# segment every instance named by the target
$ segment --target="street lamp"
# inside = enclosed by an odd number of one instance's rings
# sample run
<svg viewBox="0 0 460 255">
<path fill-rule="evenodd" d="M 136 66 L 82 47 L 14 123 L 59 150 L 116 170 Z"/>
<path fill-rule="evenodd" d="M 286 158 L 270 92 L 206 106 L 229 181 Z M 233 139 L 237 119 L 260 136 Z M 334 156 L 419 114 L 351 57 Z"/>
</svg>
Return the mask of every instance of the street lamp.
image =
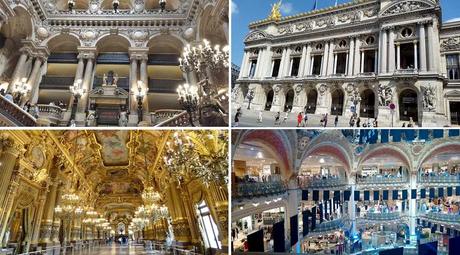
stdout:
<svg viewBox="0 0 460 255">
<path fill-rule="evenodd" d="M 74 121 L 75 117 L 78 105 L 78 102 L 80 98 L 86 91 L 85 89 L 81 88 L 82 80 L 80 79 L 78 79 L 73 85 L 69 87 L 71 93 L 74 97 L 73 103 L 72 106 L 71 116 L 70 119 Z"/>
<path fill-rule="evenodd" d="M 254 90 L 250 90 L 247 96 L 248 100 L 248 105 L 247 110 L 250 110 L 250 106 L 252 101 L 254 98 Z"/>
<path fill-rule="evenodd" d="M 138 105 L 137 109 L 138 115 L 138 120 L 139 122 L 143 121 L 143 101 L 145 94 L 144 89 L 143 91 L 144 83 L 140 80 L 138 80 L 137 83 L 137 87 L 138 93 L 136 96 L 137 101 Z"/>
<path fill-rule="evenodd" d="M 195 85 L 191 86 L 187 84 L 182 85 L 184 86 L 180 85 L 177 90 L 179 102 L 182 106 L 187 112 L 189 116 L 189 122 L 191 126 L 195 126 L 193 122 L 193 113 L 197 110 L 199 102 L 198 88 Z"/>
</svg>

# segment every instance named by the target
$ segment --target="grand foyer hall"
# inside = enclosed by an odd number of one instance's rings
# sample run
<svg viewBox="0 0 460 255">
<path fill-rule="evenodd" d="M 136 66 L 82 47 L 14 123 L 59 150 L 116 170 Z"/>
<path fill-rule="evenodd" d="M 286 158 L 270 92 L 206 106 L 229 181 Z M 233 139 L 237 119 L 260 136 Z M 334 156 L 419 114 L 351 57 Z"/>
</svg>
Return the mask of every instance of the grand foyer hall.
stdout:
<svg viewBox="0 0 460 255">
<path fill-rule="evenodd" d="M 158 0 L 22 0 L 16 1 L 0 0 L 0 126 L 224 126 L 227 121 L 228 105 L 228 0 L 211 1 L 177 0 L 166 0 L 162 6 Z"/>
<path fill-rule="evenodd" d="M 228 132 L 215 130 L 209 131 L 98 131 L 16 130 L 0 132 L 0 254 L 193 254 L 226 253 L 228 245 L 228 193 L 227 185 L 228 159 Z"/>
</svg>

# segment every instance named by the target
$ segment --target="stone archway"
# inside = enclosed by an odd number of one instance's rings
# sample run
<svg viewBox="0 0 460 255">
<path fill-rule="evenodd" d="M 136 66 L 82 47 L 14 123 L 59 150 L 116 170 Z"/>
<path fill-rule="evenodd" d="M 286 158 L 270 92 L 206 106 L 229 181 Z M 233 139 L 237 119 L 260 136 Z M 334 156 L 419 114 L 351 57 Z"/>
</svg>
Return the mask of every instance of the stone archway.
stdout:
<svg viewBox="0 0 460 255">
<path fill-rule="evenodd" d="M 366 90 L 362 91 L 360 97 L 361 97 L 360 108 L 360 117 L 367 118 L 374 118 L 375 116 L 375 96 L 374 92 L 370 89 L 364 89 Z"/>
<path fill-rule="evenodd" d="M 286 94 L 286 100 L 284 106 L 284 112 L 289 111 L 292 109 L 293 105 L 294 97 L 295 97 L 295 93 L 293 89 L 290 89 Z"/>
<path fill-rule="evenodd" d="M 344 103 L 344 95 L 343 91 L 339 89 L 335 89 L 331 94 L 331 100 L 332 98 L 330 113 L 331 111 L 331 115 L 340 115 L 340 117 L 343 113 Z"/>
<path fill-rule="evenodd" d="M 306 113 L 313 114 L 315 114 L 317 102 L 318 94 L 316 89 L 311 89 L 308 91 L 307 98 L 307 103 L 305 107 L 305 109 Z"/>
<path fill-rule="evenodd" d="M 418 97 L 417 92 L 411 89 L 403 89 L 399 94 L 398 100 L 399 104 L 399 108 L 400 120 L 403 121 L 410 121 L 411 117 L 414 122 L 418 122 Z"/>
<path fill-rule="evenodd" d="M 267 93 L 267 97 L 265 105 L 265 111 L 270 111 L 273 101 L 274 97 L 274 93 L 273 89 L 269 89 L 271 90 Z"/>
</svg>

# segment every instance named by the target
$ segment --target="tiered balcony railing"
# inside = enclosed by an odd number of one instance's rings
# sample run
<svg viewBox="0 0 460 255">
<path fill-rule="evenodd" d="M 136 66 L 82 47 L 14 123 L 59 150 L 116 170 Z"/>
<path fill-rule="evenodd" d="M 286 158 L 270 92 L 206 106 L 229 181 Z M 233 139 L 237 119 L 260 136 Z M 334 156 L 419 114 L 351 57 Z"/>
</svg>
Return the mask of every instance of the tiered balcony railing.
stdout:
<svg viewBox="0 0 460 255">
<path fill-rule="evenodd" d="M 280 194 L 285 193 L 287 189 L 285 185 L 280 181 L 274 182 L 251 182 L 245 183 L 241 182 L 234 185 L 236 186 L 232 195 L 235 199 L 249 198 L 276 195 Z"/>
<path fill-rule="evenodd" d="M 16 126 L 36 126 L 36 119 L 17 105 L 4 97 L 0 95 L 0 114 L 6 117 L 9 121 L 13 122 Z"/>
<path fill-rule="evenodd" d="M 39 117 L 48 119 L 51 123 L 52 124 L 57 125 L 63 118 L 63 114 L 65 111 L 65 109 L 63 109 L 57 106 L 50 105 L 38 104 L 39 112 Z"/>
<path fill-rule="evenodd" d="M 429 176 L 431 175 L 425 176 L 418 176 L 418 182 L 421 183 L 431 183 L 429 184 L 440 183 L 445 184 L 449 183 L 453 183 L 457 184 L 460 183 L 460 174 L 446 174 L 448 175 Z"/>
<path fill-rule="evenodd" d="M 400 219 L 401 215 L 399 212 L 390 212 L 386 213 L 376 212 L 367 212 L 366 216 L 364 217 L 366 220 L 381 221 L 388 221 Z"/>
<path fill-rule="evenodd" d="M 425 217 L 432 220 L 443 222 L 455 223 L 460 224 L 460 214 L 449 214 L 437 212 L 429 212 L 425 214 Z"/>
<path fill-rule="evenodd" d="M 189 115 L 186 111 L 184 111 L 180 113 L 171 118 L 168 119 L 155 125 L 157 127 L 179 127 L 190 126 Z M 193 113 L 193 122 L 196 123 L 197 123 L 198 119 L 199 118 L 197 114 Z"/>
<path fill-rule="evenodd" d="M 406 183 L 409 181 L 408 180 L 407 176 L 399 176 L 401 177 L 395 176 L 368 176 L 366 177 L 359 177 L 355 180 L 357 180 L 357 184 L 397 184 Z"/>
<path fill-rule="evenodd" d="M 344 225 L 344 221 L 343 223 L 342 219 L 338 219 L 334 220 L 321 223 L 316 225 L 316 228 L 312 231 L 315 232 L 324 232 L 336 230 L 342 228 Z"/>
<path fill-rule="evenodd" d="M 163 122 L 175 117 L 176 116 L 184 112 L 183 110 L 165 109 L 161 109 L 150 113 L 151 115 L 152 124 L 155 125 L 156 125 Z"/>
<path fill-rule="evenodd" d="M 302 189 L 317 188 L 327 188 L 338 187 L 346 185 L 346 180 L 341 178 L 328 178 L 324 179 L 314 178 L 307 178 L 309 179 L 304 179 L 299 181 L 299 185 Z"/>
</svg>

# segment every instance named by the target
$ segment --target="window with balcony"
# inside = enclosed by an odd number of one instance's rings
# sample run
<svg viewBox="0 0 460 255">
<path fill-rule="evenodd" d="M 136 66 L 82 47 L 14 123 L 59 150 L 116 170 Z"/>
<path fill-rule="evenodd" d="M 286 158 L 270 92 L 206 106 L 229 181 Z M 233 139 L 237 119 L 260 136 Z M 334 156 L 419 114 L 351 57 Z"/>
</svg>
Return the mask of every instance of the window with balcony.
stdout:
<svg viewBox="0 0 460 255">
<path fill-rule="evenodd" d="M 321 73 L 322 56 L 323 55 L 316 55 L 318 56 L 314 56 L 313 61 L 312 75 L 320 75 Z"/>
<path fill-rule="evenodd" d="M 451 54 L 453 55 L 448 55 L 446 56 L 447 62 L 447 69 L 448 79 L 451 80 L 458 80 L 460 79 L 459 72 L 460 74 L 459 65 L 460 67 L 459 60 L 459 55 L 455 54 Z"/>
<path fill-rule="evenodd" d="M 364 73 L 374 73 L 376 72 L 375 61 L 376 63 L 375 54 L 375 50 L 371 50 L 369 51 L 364 51 Z"/>
<path fill-rule="evenodd" d="M 292 60 L 291 75 L 292 76 L 296 77 L 296 75 L 297 77 L 299 73 L 300 59 L 302 58 L 298 57 L 294 57 Z"/>
<path fill-rule="evenodd" d="M 400 56 L 401 58 L 400 69 L 415 69 L 415 61 L 414 48 L 414 44 L 412 43 L 404 43 L 406 44 L 401 44 L 400 49 Z"/>
<path fill-rule="evenodd" d="M 277 59 L 273 60 L 273 66 L 272 73 L 271 77 L 277 77 L 279 74 L 280 67 L 281 61 L 281 59 Z"/>
</svg>

